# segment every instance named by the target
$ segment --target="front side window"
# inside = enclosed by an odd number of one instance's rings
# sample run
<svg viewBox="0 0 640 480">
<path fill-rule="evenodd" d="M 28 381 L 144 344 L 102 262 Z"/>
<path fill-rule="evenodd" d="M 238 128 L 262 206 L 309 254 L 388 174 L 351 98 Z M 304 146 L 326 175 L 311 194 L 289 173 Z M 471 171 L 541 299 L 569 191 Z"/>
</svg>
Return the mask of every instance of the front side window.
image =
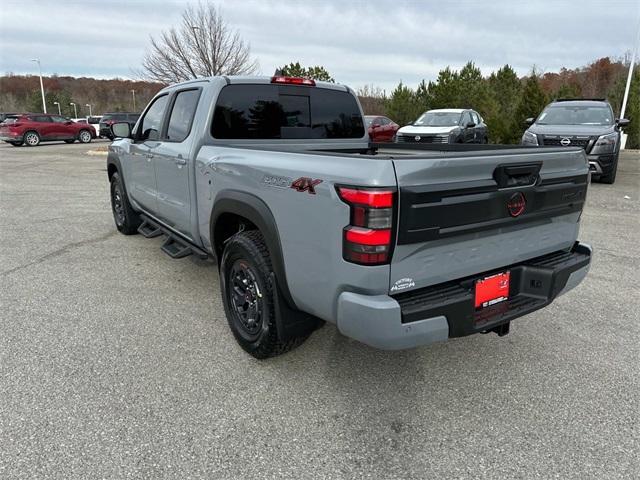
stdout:
<svg viewBox="0 0 640 480">
<path fill-rule="evenodd" d="M 299 87 L 276 85 L 239 84 L 225 86 L 220 93 L 216 106 L 212 126 L 212 137 L 220 139 L 287 139 L 362 138 L 364 134 L 363 119 L 355 99 L 349 92 L 336 90 L 311 87 Z"/>
<path fill-rule="evenodd" d="M 480 119 L 478 114 L 474 111 L 471 112 L 472 120 L 476 125 L 479 125 L 480 123 Z"/>
<path fill-rule="evenodd" d="M 462 115 L 461 125 L 463 126 L 463 127 L 472 122 L 472 120 L 471 116 L 469 112 L 464 112 Z"/>
<path fill-rule="evenodd" d="M 147 111 L 143 119 L 138 140 L 144 141 L 149 140 L 158 140 L 160 136 L 162 126 L 162 122 L 168 98 L 168 95 L 164 95 L 155 99 Z"/>
<path fill-rule="evenodd" d="M 179 92 L 176 96 L 170 116 L 167 133 L 167 140 L 171 141 L 180 142 L 187 138 L 190 132 L 193 119 L 198 102 L 200 90 L 188 90 Z"/>
<path fill-rule="evenodd" d="M 52 116 L 51 119 L 52 119 L 54 123 L 65 123 L 70 121 L 71 120 L 63 117 L 56 116 Z"/>
</svg>

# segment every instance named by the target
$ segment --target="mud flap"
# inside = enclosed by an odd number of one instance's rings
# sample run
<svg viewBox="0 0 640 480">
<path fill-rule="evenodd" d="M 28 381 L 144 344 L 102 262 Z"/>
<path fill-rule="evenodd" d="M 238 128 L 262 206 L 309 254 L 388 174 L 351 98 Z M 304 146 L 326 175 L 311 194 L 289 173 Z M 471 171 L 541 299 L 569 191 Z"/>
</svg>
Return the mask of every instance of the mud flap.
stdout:
<svg viewBox="0 0 640 480">
<path fill-rule="evenodd" d="M 275 275 L 272 271 L 270 275 L 270 279 L 273 289 L 275 312 L 275 320 L 279 339 L 284 342 L 290 339 L 310 334 L 310 333 L 324 325 L 324 321 L 314 316 L 296 309 L 292 309 L 287 303 L 282 294 Z"/>
</svg>

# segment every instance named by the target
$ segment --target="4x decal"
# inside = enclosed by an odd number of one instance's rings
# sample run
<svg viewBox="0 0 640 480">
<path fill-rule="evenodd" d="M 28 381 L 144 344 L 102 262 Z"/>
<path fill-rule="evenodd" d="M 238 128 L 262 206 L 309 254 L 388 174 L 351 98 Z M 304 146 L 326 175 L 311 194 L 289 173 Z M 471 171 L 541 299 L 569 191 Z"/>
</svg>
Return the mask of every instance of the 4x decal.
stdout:
<svg viewBox="0 0 640 480">
<path fill-rule="evenodd" d="M 324 180 L 318 179 L 314 179 L 307 177 L 301 177 L 294 181 L 293 181 L 290 187 L 294 189 L 299 192 L 307 192 L 310 194 L 316 194 L 315 190 L 315 186 L 316 186 Z"/>
</svg>

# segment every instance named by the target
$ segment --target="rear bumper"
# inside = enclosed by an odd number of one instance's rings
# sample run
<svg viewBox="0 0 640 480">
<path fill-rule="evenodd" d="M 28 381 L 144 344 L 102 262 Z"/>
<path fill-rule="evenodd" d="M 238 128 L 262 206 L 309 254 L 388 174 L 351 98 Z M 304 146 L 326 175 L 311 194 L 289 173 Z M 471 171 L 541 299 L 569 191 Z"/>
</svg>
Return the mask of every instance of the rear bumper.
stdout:
<svg viewBox="0 0 640 480">
<path fill-rule="evenodd" d="M 15 133 L 17 134 L 1 134 L 0 137 L 0 141 L 22 141 L 23 139 L 23 134 L 19 134 Z"/>
<path fill-rule="evenodd" d="M 511 321 L 548 305 L 557 297 L 577 286 L 585 277 L 589 269 L 592 250 L 588 245 L 576 243 L 571 251 L 561 251 L 502 268 L 500 271 L 510 270 L 511 276 L 509 299 L 477 311 L 474 306 L 474 286 L 476 280 L 496 272 L 485 272 L 476 276 L 412 291 L 391 297 L 387 295 L 369 296 L 343 291 L 338 300 L 337 326 L 341 333 L 371 346 L 383 349 L 405 349 L 444 340 L 492 330 Z"/>
</svg>

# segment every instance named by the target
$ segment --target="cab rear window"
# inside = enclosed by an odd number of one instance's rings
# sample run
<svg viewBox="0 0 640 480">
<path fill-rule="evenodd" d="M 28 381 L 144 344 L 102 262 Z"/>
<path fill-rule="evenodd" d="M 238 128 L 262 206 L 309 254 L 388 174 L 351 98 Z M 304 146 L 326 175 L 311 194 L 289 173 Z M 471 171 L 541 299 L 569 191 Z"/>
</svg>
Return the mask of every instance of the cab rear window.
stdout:
<svg viewBox="0 0 640 480">
<path fill-rule="evenodd" d="M 246 84 L 244 85 L 228 85 L 221 90 L 217 101 L 212 124 L 212 137 L 220 139 L 319 139 L 360 138 L 364 136 L 363 120 L 357 103 L 353 95 L 345 91 L 310 87 Z"/>
</svg>

